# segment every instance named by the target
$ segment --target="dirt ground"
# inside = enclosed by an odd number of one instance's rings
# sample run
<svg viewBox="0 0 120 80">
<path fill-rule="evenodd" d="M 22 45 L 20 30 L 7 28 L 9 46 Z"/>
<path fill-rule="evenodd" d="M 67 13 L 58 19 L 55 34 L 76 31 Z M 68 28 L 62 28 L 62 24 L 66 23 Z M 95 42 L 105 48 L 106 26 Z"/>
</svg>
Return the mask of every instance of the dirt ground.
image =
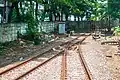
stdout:
<svg viewBox="0 0 120 80">
<path fill-rule="evenodd" d="M 42 53 L 52 48 L 53 47 L 54 47 L 70 39 L 68 38 L 70 37 L 68 37 L 61 35 L 60 34 L 59 38 L 58 38 L 51 40 L 52 41 L 41 45 L 32 45 L 34 44 L 28 45 L 26 44 L 21 46 L 21 45 L 14 46 L 6 48 L 3 54 L 2 52 L 2 55 L 0 55 L 0 68 L 1 68 L 10 64 L 17 63 L 18 63 L 27 59 L 30 58 L 30 57 L 40 53 Z"/>
<path fill-rule="evenodd" d="M 120 80 L 120 55 L 114 55 L 117 54 L 118 48 L 117 50 L 117 46 L 108 45 L 104 45 L 103 48 L 104 48 L 103 52 L 104 50 L 105 54 L 108 66 L 109 66 L 109 69 L 112 75 L 112 80 Z"/>
<path fill-rule="evenodd" d="M 103 55 L 105 55 L 107 62 L 108 67 L 109 65 L 109 69 L 112 75 L 112 80 L 120 80 L 120 55 L 115 55 L 118 54 L 118 47 L 117 46 L 119 45 L 112 45 L 108 44 L 110 45 L 106 44 L 106 45 L 102 45 L 101 51 L 102 50 L 105 54 Z M 117 40 L 118 38 L 116 40 L 116 37 L 112 37 L 106 40 L 109 40 L 107 41 Z"/>
<path fill-rule="evenodd" d="M 118 40 L 115 38 L 117 37 L 109 37 L 109 39 L 105 40 L 104 38 L 95 40 L 93 39 L 91 38 L 93 37 L 89 37 L 84 41 L 86 42 L 82 42 L 85 44 L 82 44 L 82 52 L 84 56 L 88 66 L 89 66 L 90 70 L 91 70 L 91 74 L 93 74 L 93 78 L 95 78 L 95 80 L 120 80 L 120 55 L 116 55 L 118 51 L 118 47 L 117 46 L 119 45 L 115 44 L 109 44 L 101 45 L 101 42 L 106 41 Z M 103 76 L 107 77 L 107 74 L 108 76 L 109 74 L 108 79 L 104 78 L 103 77 Z"/>
<path fill-rule="evenodd" d="M 82 53 L 80 54 L 82 54 L 84 58 L 86 63 L 91 75 L 92 80 L 111 80 L 111 74 L 109 70 L 109 68 L 107 64 L 106 57 L 104 55 L 104 51 L 101 50 L 101 48 L 103 48 L 101 45 L 99 40 L 96 40 L 92 39 L 92 36 L 88 37 L 81 45 L 81 49 Z M 107 49 L 105 48 L 104 48 L 105 50 Z"/>
</svg>

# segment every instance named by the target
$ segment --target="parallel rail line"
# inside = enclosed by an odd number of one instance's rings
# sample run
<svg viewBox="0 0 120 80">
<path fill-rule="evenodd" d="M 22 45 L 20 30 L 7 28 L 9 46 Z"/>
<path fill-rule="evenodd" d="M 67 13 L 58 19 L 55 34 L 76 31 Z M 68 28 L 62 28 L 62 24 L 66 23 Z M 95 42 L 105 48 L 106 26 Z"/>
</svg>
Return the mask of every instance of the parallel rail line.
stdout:
<svg viewBox="0 0 120 80">
<path fill-rule="evenodd" d="M 46 60 L 36 66 L 32 68 L 28 71 L 24 73 L 13 80 L 18 80 L 24 77 L 33 71 L 40 67 L 44 65 L 50 61 L 57 57 L 57 56 L 62 54 L 62 62 L 61 75 L 60 80 L 67 80 L 67 62 L 65 61 L 67 61 L 66 57 L 67 53 L 67 49 L 68 49 L 75 45 L 75 44 L 79 44 L 77 43 L 81 44 L 89 35 L 88 35 L 80 41 L 76 41 L 75 43 L 71 43 L 74 41 L 78 39 L 79 37 L 76 38 L 67 42 L 61 44 L 60 46 L 66 46 L 62 48 L 64 49 L 53 56 Z M 0 75 L 6 74 L 8 72 L 15 69 L 15 68 L 19 68 L 18 67 L 23 65 L 24 67 L 24 63 L 25 64 L 31 61 L 36 58 L 37 58 L 42 55 L 50 51 L 52 51 L 53 48 L 49 49 L 49 50 L 44 52 L 44 53 L 36 55 L 37 56 L 34 56 L 31 58 L 25 61 L 21 62 L 21 63 L 6 70 L 0 73 Z M 81 56 L 80 44 L 79 47 L 79 53 L 80 59 L 84 67 L 86 74 L 88 78 L 88 80 L 92 80 L 90 72 L 86 64 L 84 59 L 83 58 L 82 54 Z M 57 48 L 56 46 L 55 48 Z"/>
<path fill-rule="evenodd" d="M 68 50 L 72 45 L 73 47 L 76 43 L 78 47 L 79 56 L 80 62 L 81 62 L 85 72 L 85 75 L 87 79 L 84 80 L 92 80 L 92 75 L 86 63 L 82 54 L 81 55 L 82 52 L 80 48 L 80 44 L 82 44 L 82 42 L 89 36 L 87 36 L 80 41 L 78 41 L 68 47 Z M 66 59 L 67 54 L 67 50 L 66 48 L 62 56 L 62 60 L 61 73 L 60 80 L 67 80 L 67 57 Z"/>
<path fill-rule="evenodd" d="M 40 54 L 34 56 L 18 64 L 12 67 L 5 70 L 1 72 L 0 71 L 0 75 L 2 75 L 14 69 L 27 63 L 33 60 L 34 59 L 39 57 L 40 56 L 41 56 L 46 53 L 53 50 L 53 48 L 50 49 Z M 61 44 L 60 46 L 63 46 L 69 43 L 74 40 L 80 38 L 78 37 L 74 39 L 70 41 L 68 41 L 66 42 Z M 38 50 L 37 49 L 37 51 L 38 51 Z"/>
<path fill-rule="evenodd" d="M 63 80 L 66 75 L 66 70 L 68 70 L 64 68 L 66 68 L 66 49 L 65 51 L 66 47 L 67 49 L 72 46 L 76 44 L 77 43 L 79 42 L 74 43 L 70 43 L 73 41 L 79 38 L 80 37 L 78 37 L 74 39 L 70 41 L 69 41 L 65 44 L 63 45 L 65 45 L 64 49 L 65 50 L 63 50 L 50 58 L 43 62 L 37 66 L 26 72 L 20 76 L 15 79 L 16 80 L 18 80 L 22 78 L 28 74 L 35 70 L 39 67 L 40 67 L 45 64 L 57 57 L 58 55 L 63 54 L 63 59 L 62 57 L 63 61 L 62 59 L 63 63 L 62 66 L 63 64 L 63 73 L 61 79 Z M 65 70 L 64 71 L 64 69 L 65 69 Z"/>
</svg>

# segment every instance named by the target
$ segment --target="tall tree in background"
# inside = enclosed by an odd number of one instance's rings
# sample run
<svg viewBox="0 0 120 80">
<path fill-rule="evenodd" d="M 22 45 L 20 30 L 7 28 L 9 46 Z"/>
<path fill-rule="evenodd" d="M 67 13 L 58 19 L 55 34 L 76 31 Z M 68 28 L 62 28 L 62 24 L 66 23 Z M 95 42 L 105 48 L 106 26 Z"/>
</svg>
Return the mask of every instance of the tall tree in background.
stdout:
<svg viewBox="0 0 120 80">
<path fill-rule="evenodd" d="M 75 17 L 75 21 L 77 17 L 78 20 L 83 20 L 83 18 L 86 18 L 88 20 L 95 20 L 99 19 L 99 21 L 101 17 L 105 17 L 106 7 L 101 3 L 99 2 L 103 2 L 107 0 L 7 0 L 12 3 L 9 14 L 9 22 L 11 22 L 11 16 L 13 12 L 14 9 L 16 11 L 14 11 L 16 18 L 16 22 L 22 21 L 23 23 L 25 20 L 24 21 L 26 14 L 25 12 L 27 11 L 25 10 L 26 8 L 28 12 L 31 8 L 32 9 L 31 12 L 35 18 L 36 21 L 39 22 L 38 19 L 40 17 L 38 13 L 39 11 L 39 5 L 43 5 L 44 7 L 44 8 L 43 12 L 41 16 L 41 20 L 44 21 L 45 17 L 49 17 L 50 21 L 53 21 L 53 17 L 56 22 L 57 17 L 59 17 L 59 21 L 61 20 L 62 22 L 63 18 L 63 15 L 65 15 L 66 22 L 67 21 L 69 16 L 72 15 L 76 16 Z M 118 10 L 116 10 L 115 13 L 111 14 L 115 16 L 115 14 L 119 15 L 118 12 Z M 115 8 L 111 8 L 109 12 L 110 12 Z M 35 6 L 35 11 L 34 9 Z M 112 5 L 111 3 L 110 5 Z M 24 5 L 26 6 L 23 6 Z"/>
<path fill-rule="evenodd" d="M 19 22 L 20 19 L 21 21 L 20 17 L 21 19 L 19 10 L 18 6 L 18 2 L 19 4 L 20 0 L 8 0 L 8 2 L 9 2 L 13 5 L 11 5 L 8 17 L 8 22 L 11 22 L 12 16 L 11 16 L 13 12 L 13 9 L 17 10 L 16 11 L 16 13 L 17 17 L 16 15 L 17 19 L 16 22 Z M 18 21 L 18 19 L 19 19 L 19 20 Z"/>
<path fill-rule="evenodd" d="M 111 15 L 115 20 L 116 18 L 120 19 L 120 0 L 108 0 L 108 11 L 109 13 L 107 14 Z"/>
</svg>

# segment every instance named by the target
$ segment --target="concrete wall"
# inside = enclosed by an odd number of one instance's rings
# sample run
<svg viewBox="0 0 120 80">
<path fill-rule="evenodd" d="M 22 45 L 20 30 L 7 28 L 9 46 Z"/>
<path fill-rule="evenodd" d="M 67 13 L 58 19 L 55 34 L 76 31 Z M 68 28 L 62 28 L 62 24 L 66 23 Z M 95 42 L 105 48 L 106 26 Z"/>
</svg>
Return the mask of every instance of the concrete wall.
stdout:
<svg viewBox="0 0 120 80">
<path fill-rule="evenodd" d="M 10 24 L 0 24 L 0 42 L 4 42 L 16 40 L 17 38 L 17 31 L 18 31 L 22 34 L 26 33 L 27 24 L 22 23 L 16 24 L 12 24 L 14 23 Z"/>
<path fill-rule="evenodd" d="M 43 31 L 47 33 L 52 32 L 50 31 L 54 31 L 55 25 L 55 23 L 53 22 L 43 22 L 39 24 L 38 29 L 39 27 L 39 31 L 40 33 L 42 28 L 42 32 Z"/>
<path fill-rule="evenodd" d="M 9 41 L 13 41 L 17 39 L 17 32 L 18 30 L 21 34 L 25 34 L 26 32 L 26 28 L 28 27 L 27 24 L 23 23 L 17 23 L 19 24 L 13 23 L 9 24 L 0 24 L 0 42 L 4 43 L 5 42 Z M 50 31 L 54 31 L 55 23 L 53 22 L 43 22 L 39 24 L 38 27 L 40 33 L 42 28 L 42 32 L 43 31 L 47 33 L 52 32 Z"/>
<path fill-rule="evenodd" d="M 12 41 L 17 39 L 17 31 L 18 31 L 22 34 L 26 33 L 26 28 L 28 27 L 27 24 L 23 23 L 15 24 L 17 23 L 12 23 L 10 24 L 0 24 L 0 42 Z M 63 22 L 66 23 L 67 30 L 69 28 L 73 28 L 71 29 L 77 32 L 86 32 L 84 31 L 89 32 L 90 30 L 91 24 L 95 24 L 96 27 L 100 27 L 105 28 L 103 27 L 108 25 L 104 24 L 103 25 L 103 21 L 102 23 L 99 21 L 95 22 L 83 21 L 76 21 L 78 22 L 73 21 L 69 21 L 67 22 Z M 54 31 L 55 28 L 58 28 L 58 24 L 61 22 L 43 22 L 39 24 L 38 27 L 39 32 L 41 32 L 41 30 L 47 33 Z"/>
</svg>

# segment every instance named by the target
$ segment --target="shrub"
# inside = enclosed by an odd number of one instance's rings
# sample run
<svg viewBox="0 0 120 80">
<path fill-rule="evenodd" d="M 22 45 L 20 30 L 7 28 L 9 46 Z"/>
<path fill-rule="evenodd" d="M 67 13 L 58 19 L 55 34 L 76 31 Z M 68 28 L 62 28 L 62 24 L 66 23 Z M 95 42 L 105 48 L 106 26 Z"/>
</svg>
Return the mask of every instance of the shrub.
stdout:
<svg viewBox="0 0 120 80">
<path fill-rule="evenodd" d="M 111 28 L 111 32 L 112 30 L 114 35 L 115 33 L 115 36 L 120 36 L 120 27 L 118 26 L 119 27 L 115 27 Z"/>
</svg>

